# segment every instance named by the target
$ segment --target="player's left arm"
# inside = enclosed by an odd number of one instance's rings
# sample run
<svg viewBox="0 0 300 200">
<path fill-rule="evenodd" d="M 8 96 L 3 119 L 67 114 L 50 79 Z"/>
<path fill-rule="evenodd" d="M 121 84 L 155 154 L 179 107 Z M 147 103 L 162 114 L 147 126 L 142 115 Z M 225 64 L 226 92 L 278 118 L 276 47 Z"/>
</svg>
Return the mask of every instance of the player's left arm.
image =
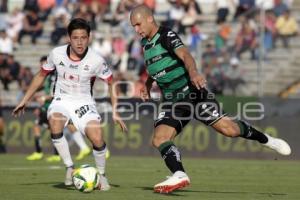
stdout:
<svg viewBox="0 0 300 200">
<path fill-rule="evenodd" d="M 117 91 L 115 89 L 115 81 L 113 77 L 112 72 L 107 64 L 103 58 L 99 58 L 101 59 L 100 65 L 97 69 L 96 72 L 97 76 L 103 80 L 107 83 L 109 87 L 109 91 L 111 100 L 113 114 L 113 118 L 114 122 L 119 124 L 121 128 L 124 132 L 127 132 L 127 128 L 125 124 L 119 115 L 117 111 L 118 99 Z"/>
<path fill-rule="evenodd" d="M 115 82 L 113 77 L 112 74 L 108 80 L 107 78 L 107 82 L 109 87 L 110 99 L 111 97 L 112 110 L 113 118 L 114 122 L 119 124 L 123 132 L 127 132 L 128 130 L 126 125 L 121 118 L 117 111 L 118 99 L 117 90 L 116 92 L 114 85 L 115 87 Z"/>
<path fill-rule="evenodd" d="M 199 89 L 206 86 L 206 81 L 204 77 L 205 76 L 200 75 L 197 70 L 195 61 L 194 59 L 177 34 L 178 33 L 172 32 L 174 31 L 168 30 L 162 37 L 162 46 L 166 49 L 172 54 L 175 54 L 178 58 L 182 60 L 189 74 L 192 84 Z"/>
<path fill-rule="evenodd" d="M 182 60 L 188 72 L 192 83 L 197 89 L 204 88 L 206 85 L 206 80 L 204 76 L 198 73 L 196 66 L 195 60 L 194 59 L 187 48 L 184 46 L 180 47 L 175 50 L 175 54 Z"/>
</svg>

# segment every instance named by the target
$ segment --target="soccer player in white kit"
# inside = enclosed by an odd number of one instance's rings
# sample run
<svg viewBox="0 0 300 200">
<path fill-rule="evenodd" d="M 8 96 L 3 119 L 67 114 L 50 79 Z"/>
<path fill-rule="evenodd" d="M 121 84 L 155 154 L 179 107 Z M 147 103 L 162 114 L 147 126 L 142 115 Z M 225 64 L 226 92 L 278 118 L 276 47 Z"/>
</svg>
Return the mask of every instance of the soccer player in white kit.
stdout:
<svg viewBox="0 0 300 200">
<path fill-rule="evenodd" d="M 109 190 L 110 186 L 105 175 L 105 154 L 107 150 L 103 137 L 100 123 L 101 118 L 97 111 L 95 102 L 92 96 L 92 87 L 96 77 L 100 78 L 107 82 L 109 86 L 109 90 L 113 109 L 113 118 L 114 122 L 119 124 L 123 131 L 127 131 L 127 127 L 121 119 L 116 110 L 117 102 L 117 97 L 113 89 L 113 82 L 112 73 L 110 69 L 103 58 L 88 47 L 90 32 L 90 26 L 84 19 L 76 18 L 69 23 L 68 28 L 69 44 L 54 48 L 50 53 L 46 62 L 35 76 L 22 100 L 13 111 L 13 116 L 18 116 L 22 113 L 24 113 L 24 109 L 27 103 L 40 86 L 42 85 L 47 75 L 53 70 L 57 70 L 57 81 L 55 85 L 54 98 L 49 107 L 47 116 L 49 121 L 52 141 L 67 168 L 66 173 L 65 185 L 72 185 L 72 173 L 74 166 L 70 153 L 67 141 L 63 134 L 63 129 L 71 120 L 77 129 L 82 133 L 84 133 L 91 142 L 93 146 L 93 153 L 96 165 L 100 174 L 100 190 Z"/>
</svg>

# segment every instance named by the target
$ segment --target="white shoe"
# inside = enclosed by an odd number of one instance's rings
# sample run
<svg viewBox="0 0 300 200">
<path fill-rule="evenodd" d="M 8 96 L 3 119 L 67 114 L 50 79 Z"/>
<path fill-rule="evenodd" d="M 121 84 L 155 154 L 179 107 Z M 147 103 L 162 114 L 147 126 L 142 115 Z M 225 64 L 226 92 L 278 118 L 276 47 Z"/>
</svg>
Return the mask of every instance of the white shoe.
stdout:
<svg viewBox="0 0 300 200">
<path fill-rule="evenodd" d="M 73 174 L 74 168 L 73 167 L 70 167 L 66 168 L 66 175 L 64 184 L 67 186 L 69 186 L 73 185 L 72 176 L 72 172 Z"/>
<path fill-rule="evenodd" d="M 281 139 L 272 137 L 270 135 L 266 134 L 265 133 L 266 137 L 267 135 L 268 141 L 264 146 L 269 147 L 269 148 L 274 150 L 280 154 L 285 155 L 290 155 L 291 153 L 291 149 L 288 143 Z"/>
<path fill-rule="evenodd" d="M 155 185 L 154 187 L 154 191 L 158 193 L 169 193 L 173 191 L 184 187 L 190 184 L 190 180 L 186 173 L 185 173 L 181 171 L 177 171 L 171 176 L 167 178 L 168 179 L 164 181 Z"/>
<path fill-rule="evenodd" d="M 100 173 L 100 182 L 98 188 L 99 186 L 99 190 L 103 191 L 107 191 L 110 190 L 111 186 L 110 186 L 108 181 L 105 175 L 101 175 Z"/>
</svg>

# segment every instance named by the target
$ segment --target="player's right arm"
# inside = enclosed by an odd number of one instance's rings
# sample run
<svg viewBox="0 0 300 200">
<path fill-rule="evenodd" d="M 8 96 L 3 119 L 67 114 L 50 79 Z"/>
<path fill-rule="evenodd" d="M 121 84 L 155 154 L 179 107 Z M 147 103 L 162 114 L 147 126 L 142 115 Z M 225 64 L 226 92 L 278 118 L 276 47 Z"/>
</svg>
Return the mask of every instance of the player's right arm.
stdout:
<svg viewBox="0 0 300 200">
<path fill-rule="evenodd" d="M 142 89 L 141 87 L 140 94 L 140 96 L 143 101 L 145 101 L 149 99 L 150 97 L 150 91 L 152 87 L 152 85 L 154 81 L 149 75 L 146 81 L 145 85 Z"/>
<path fill-rule="evenodd" d="M 47 61 L 42 67 L 38 73 L 36 74 L 31 82 L 29 87 L 20 103 L 18 104 L 12 112 L 12 115 L 15 116 L 19 116 L 19 115 L 24 113 L 24 110 L 27 103 L 32 97 L 35 93 L 42 85 L 45 80 L 46 77 L 50 72 L 55 70 L 55 66 L 53 60 L 53 50 L 49 55 L 47 59 Z"/>
<path fill-rule="evenodd" d="M 29 87 L 20 103 L 16 106 L 12 113 L 14 117 L 15 116 L 19 116 L 19 115 L 24 113 L 24 110 L 27 103 L 38 89 L 41 87 L 47 75 L 48 74 L 43 73 L 42 70 L 35 75 Z"/>
</svg>

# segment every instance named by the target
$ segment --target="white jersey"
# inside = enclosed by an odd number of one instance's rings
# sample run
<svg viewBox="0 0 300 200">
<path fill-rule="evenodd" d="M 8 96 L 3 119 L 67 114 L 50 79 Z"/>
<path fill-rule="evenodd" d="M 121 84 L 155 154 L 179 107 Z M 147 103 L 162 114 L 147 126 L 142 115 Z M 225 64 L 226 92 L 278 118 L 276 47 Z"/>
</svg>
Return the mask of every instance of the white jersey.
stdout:
<svg viewBox="0 0 300 200">
<path fill-rule="evenodd" d="M 89 104 L 89 103 L 93 104 L 94 100 L 92 96 L 92 87 L 96 77 L 98 77 L 104 80 L 110 79 L 112 77 L 112 73 L 110 69 L 105 61 L 100 55 L 96 53 L 89 47 L 86 54 L 82 59 L 78 61 L 74 61 L 69 58 L 68 53 L 69 49 L 69 45 L 65 45 L 63 46 L 57 47 L 52 50 L 49 55 L 46 63 L 42 67 L 42 71 L 47 74 L 54 70 L 58 71 L 57 72 L 57 80 L 55 84 L 54 98 L 61 97 L 59 98 L 68 99 L 72 101 L 80 101 Z"/>
</svg>

